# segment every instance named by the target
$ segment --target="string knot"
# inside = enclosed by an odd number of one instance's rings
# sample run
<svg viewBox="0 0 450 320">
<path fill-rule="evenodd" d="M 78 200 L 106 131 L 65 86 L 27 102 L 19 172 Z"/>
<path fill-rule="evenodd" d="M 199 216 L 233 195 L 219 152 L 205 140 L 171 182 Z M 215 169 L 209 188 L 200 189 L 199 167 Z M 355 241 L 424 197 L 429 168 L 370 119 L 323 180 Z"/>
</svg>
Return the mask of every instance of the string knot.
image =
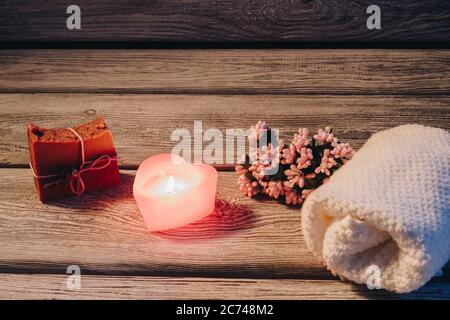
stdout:
<svg viewBox="0 0 450 320">
<path fill-rule="evenodd" d="M 109 166 L 113 159 L 108 155 L 104 155 L 91 162 L 86 162 L 82 164 L 78 170 L 74 169 L 70 173 L 68 181 L 69 186 L 73 194 L 78 195 L 82 195 L 85 191 L 85 184 L 82 178 L 82 174 L 89 171 L 101 170 Z"/>
</svg>

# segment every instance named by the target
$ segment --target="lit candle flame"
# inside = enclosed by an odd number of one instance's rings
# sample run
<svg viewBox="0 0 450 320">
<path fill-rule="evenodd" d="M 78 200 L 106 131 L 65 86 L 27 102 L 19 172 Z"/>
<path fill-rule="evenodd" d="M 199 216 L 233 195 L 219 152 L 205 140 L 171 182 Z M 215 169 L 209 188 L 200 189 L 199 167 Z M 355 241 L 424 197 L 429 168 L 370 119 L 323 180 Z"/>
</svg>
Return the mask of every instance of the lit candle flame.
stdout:
<svg viewBox="0 0 450 320">
<path fill-rule="evenodd" d="M 175 178 L 174 180 L 173 176 L 170 176 L 166 184 L 166 193 L 170 194 L 174 194 L 175 192 Z"/>
</svg>

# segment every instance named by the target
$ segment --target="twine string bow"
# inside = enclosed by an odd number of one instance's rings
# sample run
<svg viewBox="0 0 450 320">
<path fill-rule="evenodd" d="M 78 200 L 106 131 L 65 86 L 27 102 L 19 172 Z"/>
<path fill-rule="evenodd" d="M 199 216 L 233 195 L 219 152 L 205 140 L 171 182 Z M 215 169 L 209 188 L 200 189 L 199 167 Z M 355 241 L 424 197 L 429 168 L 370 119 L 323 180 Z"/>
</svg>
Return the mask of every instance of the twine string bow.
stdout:
<svg viewBox="0 0 450 320">
<path fill-rule="evenodd" d="M 52 185 L 59 184 L 62 182 L 66 181 L 68 184 L 72 193 L 78 196 L 84 193 L 86 188 L 84 182 L 82 178 L 82 174 L 89 171 L 93 171 L 100 170 L 104 169 L 110 165 L 112 161 L 117 161 L 117 157 L 112 157 L 108 155 L 103 155 L 96 159 L 92 161 L 85 161 L 85 154 L 84 143 L 82 138 L 72 127 L 67 129 L 74 133 L 80 142 L 81 148 L 81 156 L 82 162 L 79 169 L 74 169 L 70 172 L 68 176 L 63 174 L 55 174 L 38 176 L 35 171 L 32 165 L 30 164 L 31 169 L 35 178 L 40 179 L 56 177 L 62 177 L 59 180 L 52 182 L 44 184 L 44 188 L 48 188 Z"/>
</svg>

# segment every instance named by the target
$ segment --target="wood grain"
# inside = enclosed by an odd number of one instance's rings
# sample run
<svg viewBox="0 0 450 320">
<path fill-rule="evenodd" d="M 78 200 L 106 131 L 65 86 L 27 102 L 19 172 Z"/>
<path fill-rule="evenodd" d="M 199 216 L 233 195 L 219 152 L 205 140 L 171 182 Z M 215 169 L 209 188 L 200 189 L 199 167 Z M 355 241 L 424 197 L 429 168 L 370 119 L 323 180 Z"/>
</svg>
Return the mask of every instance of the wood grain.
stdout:
<svg viewBox="0 0 450 320">
<path fill-rule="evenodd" d="M 113 132 L 122 167 L 133 168 L 149 155 L 170 151 L 174 144 L 168 137 L 176 127 L 192 130 L 193 120 L 202 120 L 205 128 L 246 128 L 259 119 L 266 119 L 286 137 L 303 125 L 313 129 L 327 125 L 333 126 L 338 136 L 359 148 L 372 133 L 397 125 L 414 122 L 450 129 L 450 51 L 396 50 L 262 50 L 184 51 L 94 50 L 35 50 L 31 51 L 3 50 L 0 54 L 0 168 L 0 292 L 0 298 L 86 299 L 91 298 L 220 298 L 275 299 L 450 298 L 447 265 L 444 276 L 411 295 L 398 296 L 338 281 L 307 251 L 302 235 L 299 210 L 288 208 L 266 199 L 249 199 L 238 194 L 234 172 L 219 173 L 219 199 L 216 212 L 206 219 L 177 230 L 153 234 L 147 232 L 132 196 L 133 171 L 122 170 L 120 187 L 87 194 L 77 199 L 66 199 L 44 205 L 37 200 L 30 170 L 4 167 L 25 167 L 29 160 L 24 126 L 31 121 L 44 126 L 67 126 L 86 121 L 100 115 L 105 117 Z M 83 290 L 74 292 L 64 289 L 65 271 L 70 264 L 80 265 L 83 273 Z M 9 1 L 0 5 L 15 6 Z M 124 3 L 118 1 L 117 11 Z"/>
<path fill-rule="evenodd" d="M 374 94 L 378 95 L 395 94 L 450 94 L 450 50 L 102 50 L 2 50 L 0 54 L 0 66 L 2 73 L 0 80 L 0 92 L 34 92 L 153 93 L 217 93 L 238 94 L 261 93 L 339 94 Z"/>
<path fill-rule="evenodd" d="M 177 128 L 185 128 L 193 134 L 194 120 L 203 120 L 203 130 L 210 128 L 219 128 L 225 135 L 225 130 L 231 128 L 248 128 L 259 119 L 265 119 L 275 128 L 279 128 L 282 138 L 289 138 L 302 126 L 315 130 L 328 125 L 332 126 L 339 137 L 359 148 L 372 133 L 401 124 L 417 123 L 450 129 L 450 97 L 404 96 L 381 97 L 377 96 L 314 96 L 292 95 L 247 95 L 235 96 L 213 95 L 169 95 L 65 94 L 0 94 L 0 167 L 26 166 L 29 160 L 25 130 L 27 124 L 31 122 L 50 127 L 58 126 L 65 127 L 84 122 L 100 115 L 104 117 L 112 130 L 122 167 L 134 168 L 148 156 L 164 152 L 170 152 L 178 142 L 170 139 L 172 132 Z M 211 142 L 204 141 L 203 148 Z"/>
<path fill-rule="evenodd" d="M 134 180 L 134 171 L 122 171 L 120 187 L 84 195 L 77 199 L 67 199 L 44 205 L 37 200 L 35 189 L 30 171 L 25 169 L 0 169 L 0 244 L 0 272 L 43 273 L 60 273 L 72 264 L 77 264 L 88 274 L 215 276 L 262 278 L 333 278 L 308 251 L 302 237 L 299 210 L 291 209 L 268 200 L 252 200 L 240 195 L 237 189 L 235 173 L 220 173 L 218 191 L 224 201 L 218 202 L 216 213 L 194 224 L 176 230 L 150 234 L 146 229 L 132 194 L 132 184 Z"/>
<path fill-rule="evenodd" d="M 427 1 L 413 0 L 406 1 L 379 0 L 375 3 L 382 9 L 382 30 L 367 30 L 366 21 L 369 16 L 365 11 L 374 2 L 370 0 L 341 1 L 337 0 L 291 0 L 273 1 L 231 0 L 227 1 L 187 0 L 145 1 L 139 0 L 99 0 L 95 1 L 81 0 L 76 1 L 82 11 L 82 30 L 70 31 L 66 29 L 66 7 L 72 3 L 53 0 L 28 0 L 26 1 L 2 1 L 0 5 L 0 41 L 21 41 L 27 40 L 36 41 L 128 41 L 132 40 L 147 41 L 206 41 L 211 42 L 224 41 L 228 42 L 245 41 L 409 41 L 447 41 L 450 30 L 450 3 L 446 0 L 431 0 Z"/>
<path fill-rule="evenodd" d="M 370 290 L 364 286 L 339 281 L 317 280 L 296 280 L 238 279 L 210 278 L 179 278 L 128 276 L 103 276 L 81 275 L 81 290 L 69 290 L 66 285 L 67 275 L 26 275 L 0 274 L 0 299 L 134 299 L 222 299 L 243 300 L 247 299 L 262 300 L 298 300 L 333 299 L 337 300 L 356 299 L 450 299 L 450 283 L 431 282 L 413 293 L 398 295 L 381 290 Z"/>
<path fill-rule="evenodd" d="M 236 174 L 229 172 L 220 172 L 218 190 L 221 199 L 217 204 L 217 211 L 210 216 L 191 225 L 174 230 L 150 234 L 146 230 L 132 194 L 134 171 L 122 171 L 120 187 L 86 194 L 81 197 L 56 201 L 50 204 L 41 204 L 38 200 L 30 171 L 25 169 L 5 169 L 0 169 L 0 244 L 0 272 L 27 273 L 61 273 L 70 265 L 75 264 L 80 266 L 86 274 L 176 276 L 213 276 L 261 278 L 331 279 L 331 275 L 307 250 L 301 231 L 300 210 L 286 207 L 268 199 L 250 199 L 241 195 L 236 186 Z"/>
</svg>

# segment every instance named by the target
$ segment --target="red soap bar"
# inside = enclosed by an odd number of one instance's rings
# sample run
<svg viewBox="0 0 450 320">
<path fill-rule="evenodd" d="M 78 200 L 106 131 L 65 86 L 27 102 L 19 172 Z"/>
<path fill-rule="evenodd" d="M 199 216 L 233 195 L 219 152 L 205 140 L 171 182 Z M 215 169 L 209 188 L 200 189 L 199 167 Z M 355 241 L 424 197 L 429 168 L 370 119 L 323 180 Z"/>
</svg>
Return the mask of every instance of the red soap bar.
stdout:
<svg viewBox="0 0 450 320">
<path fill-rule="evenodd" d="M 31 124 L 28 127 L 28 135 L 30 163 L 38 177 L 34 179 L 38 191 L 39 197 L 42 202 L 74 195 L 68 183 L 68 174 L 74 170 L 78 170 L 82 163 L 81 144 L 79 138 L 70 130 L 66 128 L 48 129 Z M 83 138 L 85 161 L 93 161 L 105 155 L 115 158 L 117 154 L 114 145 L 112 135 L 102 118 L 98 118 L 93 121 L 73 128 Z M 118 166 L 118 162 L 114 160 L 107 166 L 99 170 L 90 170 L 82 173 L 81 177 L 85 187 L 85 192 L 116 185 L 120 182 Z M 39 178 L 50 175 L 53 177 Z"/>
</svg>

